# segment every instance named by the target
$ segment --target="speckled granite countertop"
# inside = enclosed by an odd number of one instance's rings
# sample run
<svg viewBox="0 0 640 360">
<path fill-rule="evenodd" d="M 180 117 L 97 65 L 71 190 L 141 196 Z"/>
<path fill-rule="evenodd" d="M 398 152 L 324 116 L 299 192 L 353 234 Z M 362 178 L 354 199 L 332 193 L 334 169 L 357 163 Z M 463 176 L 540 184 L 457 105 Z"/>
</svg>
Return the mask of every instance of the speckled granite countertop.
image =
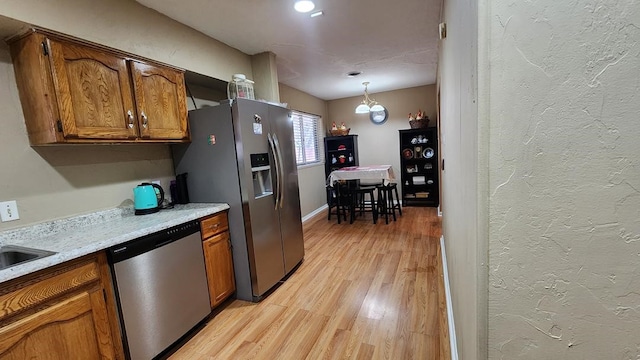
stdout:
<svg viewBox="0 0 640 360">
<path fill-rule="evenodd" d="M 56 254 L 33 261 L 26 262 L 0 271 L 0 283 L 95 252 L 177 225 L 223 211 L 229 208 L 228 204 L 202 203 L 194 203 L 183 205 L 177 205 L 172 209 L 166 209 L 154 214 L 135 216 L 132 209 L 118 208 L 70 218 L 52 221 L 21 228 L 0 232 L 0 245 L 14 245 L 57 252 Z"/>
</svg>

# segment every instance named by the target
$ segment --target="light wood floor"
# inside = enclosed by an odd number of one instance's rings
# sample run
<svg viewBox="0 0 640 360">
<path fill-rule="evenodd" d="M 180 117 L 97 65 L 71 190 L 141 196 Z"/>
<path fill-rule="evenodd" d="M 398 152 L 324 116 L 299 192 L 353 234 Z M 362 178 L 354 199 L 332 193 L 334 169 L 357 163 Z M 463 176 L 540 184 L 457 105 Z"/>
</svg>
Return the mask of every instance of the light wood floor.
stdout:
<svg viewBox="0 0 640 360">
<path fill-rule="evenodd" d="M 375 225 L 367 218 L 358 218 L 354 224 L 337 224 L 334 217 L 328 222 L 324 213 L 305 223 L 304 232 L 306 253 L 304 261 L 294 274 L 274 292 L 258 304 L 235 300 L 214 317 L 198 334 L 172 355 L 171 359 L 379 359 L 450 359 L 439 243 L 441 225 L 435 208 L 405 207 L 402 217 L 386 226 L 383 219 Z"/>
</svg>

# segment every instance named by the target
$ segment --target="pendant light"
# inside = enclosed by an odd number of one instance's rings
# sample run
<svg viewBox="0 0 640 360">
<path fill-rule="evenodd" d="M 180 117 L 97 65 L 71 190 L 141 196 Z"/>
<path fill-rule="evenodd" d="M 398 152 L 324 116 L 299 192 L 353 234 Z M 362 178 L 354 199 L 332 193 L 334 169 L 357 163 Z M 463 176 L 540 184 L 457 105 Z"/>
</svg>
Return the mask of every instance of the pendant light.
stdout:
<svg viewBox="0 0 640 360">
<path fill-rule="evenodd" d="M 364 82 L 362 83 L 365 87 L 364 94 L 364 98 L 361 104 L 356 107 L 355 112 L 357 114 L 361 114 L 368 113 L 372 111 L 376 112 L 377 111 L 383 111 L 386 109 L 381 105 L 374 100 L 369 97 L 368 91 L 367 87 L 368 87 L 369 82 Z"/>
</svg>

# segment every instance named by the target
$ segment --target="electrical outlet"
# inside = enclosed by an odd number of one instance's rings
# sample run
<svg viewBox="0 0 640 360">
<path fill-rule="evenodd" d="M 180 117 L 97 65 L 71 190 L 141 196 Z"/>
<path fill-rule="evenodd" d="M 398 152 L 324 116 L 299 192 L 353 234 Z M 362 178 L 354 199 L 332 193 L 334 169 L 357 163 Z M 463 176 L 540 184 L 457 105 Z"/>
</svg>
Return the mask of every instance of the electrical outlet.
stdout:
<svg viewBox="0 0 640 360">
<path fill-rule="evenodd" d="M 161 181 L 159 180 L 152 180 L 151 183 L 155 184 L 160 186 L 161 185 Z"/>
<path fill-rule="evenodd" d="M 4 202 L 0 202 L 0 217 L 2 222 L 17 220 L 19 219 L 19 215 L 16 201 L 8 201 Z"/>
</svg>

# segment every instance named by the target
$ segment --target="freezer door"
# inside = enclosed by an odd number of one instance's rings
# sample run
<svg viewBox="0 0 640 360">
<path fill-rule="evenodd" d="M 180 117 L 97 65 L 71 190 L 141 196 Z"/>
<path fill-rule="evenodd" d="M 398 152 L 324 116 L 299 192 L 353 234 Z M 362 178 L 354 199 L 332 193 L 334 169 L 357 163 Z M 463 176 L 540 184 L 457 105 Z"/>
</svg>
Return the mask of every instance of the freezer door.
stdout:
<svg viewBox="0 0 640 360">
<path fill-rule="evenodd" d="M 279 209 L 280 225 L 282 236 L 283 250 L 285 273 L 289 273 L 295 266 L 301 262 L 304 256 L 304 245 L 301 219 L 300 198 L 299 194 L 297 166 L 295 158 L 295 150 L 293 132 L 293 125 L 290 117 L 290 113 L 287 109 L 275 106 L 270 106 L 269 111 L 269 118 L 271 122 L 271 129 L 278 147 L 281 159 L 281 173 L 283 176 L 281 194 L 281 205 Z"/>
<path fill-rule="evenodd" d="M 243 195 L 241 191 L 231 106 L 227 102 L 218 106 L 206 107 L 188 112 L 191 132 L 191 143 L 172 145 L 173 158 L 176 174 L 188 173 L 187 181 L 188 185 L 190 200 L 195 203 L 227 203 L 230 207 L 228 216 L 236 285 L 236 294 L 238 299 L 249 301 L 253 299 L 250 265 L 246 239 L 247 233 L 245 227 L 243 203 Z"/>
<path fill-rule="evenodd" d="M 244 218 L 247 231 L 247 245 L 251 266 L 252 291 L 255 297 L 261 296 L 283 278 L 285 274 L 278 215 L 275 205 L 276 181 L 275 159 L 268 143 L 267 135 L 270 131 L 269 122 L 269 105 L 265 103 L 243 99 L 236 99 L 233 104 L 232 111 L 234 126 L 236 133 L 236 146 L 239 166 L 240 184 L 242 189 Z M 256 196 L 253 184 L 251 164 L 251 154 L 268 153 L 274 187 L 274 196 Z"/>
</svg>

